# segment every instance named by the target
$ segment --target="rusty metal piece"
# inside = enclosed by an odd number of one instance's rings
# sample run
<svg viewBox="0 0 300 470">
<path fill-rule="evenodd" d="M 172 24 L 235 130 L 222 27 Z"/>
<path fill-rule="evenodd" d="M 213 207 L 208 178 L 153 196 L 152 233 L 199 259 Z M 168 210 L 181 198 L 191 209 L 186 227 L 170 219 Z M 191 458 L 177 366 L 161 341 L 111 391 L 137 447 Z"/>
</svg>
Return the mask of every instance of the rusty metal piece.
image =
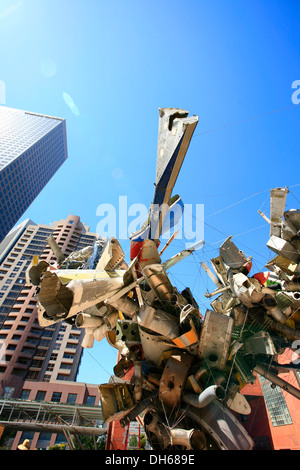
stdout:
<svg viewBox="0 0 300 470">
<path fill-rule="evenodd" d="M 188 374 L 189 369 L 194 358 L 190 355 L 182 353 L 179 353 L 171 356 L 167 361 L 161 377 L 160 385 L 159 390 L 159 399 L 167 406 L 172 408 L 178 406 L 180 403 L 182 394 L 184 387 Z"/>
<path fill-rule="evenodd" d="M 231 338 L 231 335 L 234 321 L 231 317 L 217 313 L 209 309 L 206 313 L 202 329 L 198 346 L 198 355 L 201 359 L 205 359 L 209 366 L 218 368 L 222 370 L 226 365 Z"/>
</svg>

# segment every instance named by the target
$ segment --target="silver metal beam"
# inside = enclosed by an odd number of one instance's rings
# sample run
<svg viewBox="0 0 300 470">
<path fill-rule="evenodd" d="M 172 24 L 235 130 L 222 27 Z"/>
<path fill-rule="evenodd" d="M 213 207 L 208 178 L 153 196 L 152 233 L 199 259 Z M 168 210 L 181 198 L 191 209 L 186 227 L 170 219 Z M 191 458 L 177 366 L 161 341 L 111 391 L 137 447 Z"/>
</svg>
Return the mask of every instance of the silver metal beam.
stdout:
<svg viewBox="0 0 300 470">
<path fill-rule="evenodd" d="M 104 428 L 90 427 L 80 426 L 64 425 L 56 424 L 42 423 L 19 421 L 0 421 L 0 425 L 2 425 L 8 428 L 20 430 L 28 430 L 36 432 L 47 431 L 54 433 L 62 433 L 64 430 L 69 432 L 72 434 L 91 435 L 98 436 L 104 435 L 108 430 Z"/>
</svg>

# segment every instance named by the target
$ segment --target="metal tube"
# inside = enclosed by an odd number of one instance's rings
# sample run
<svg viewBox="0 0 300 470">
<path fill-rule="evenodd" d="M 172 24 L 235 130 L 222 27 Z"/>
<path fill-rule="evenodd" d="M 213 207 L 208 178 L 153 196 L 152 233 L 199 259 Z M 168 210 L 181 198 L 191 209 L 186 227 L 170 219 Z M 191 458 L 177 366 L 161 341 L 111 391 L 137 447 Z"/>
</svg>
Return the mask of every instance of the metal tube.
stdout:
<svg viewBox="0 0 300 470">
<path fill-rule="evenodd" d="M 187 403 L 198 408 L 203 408 L 215 399 L 220 400 L 220 401 L 224 400 L 226 395 L 225 391 L 223 387 L 218 385 L 212 385 L 214 386 L 207 387 L 201 394 L 197 395 L 196 394 L 187 392 L 183 394 L 183 400 Z"/>
<path fill-rule="evenodd" d="M 192 429 L 188 430 L 175 428 L 170 430 L 171 436 L 171 444 L 176 445 L 185 446 L 189 450 L 203 450 L 206 445 L 206 440 L 204 434 L 200 430 Z"/>
<path fill-rule="evenodd" d="M 287 319 L 287 318 L 277 306 L 277 302 L 276 302 L 275 298 L 268 294 L 265 294 L 265 296 L 262 303 L 263 303 L 264 307 L 271 316 L 277 321 L 281 323 L 285 323 Z"/>
<path fill-rule="evenodd" d="M 52 250 L 58 261 L 59 262 L 60 262 L 64 261 L 66 257 L 62 252 L 55 239 L 52 236 L 47 238 L 47 242 L 50 247 Z"/>
<path fill-rule="evenodd" d="M 113 301 L 107 301 L 107 305 L 108 304 L 125 314 L 131 317 L 132 317 L 136 314 L 137 314 L 139 307 L 137 303 L 132 299 L 126 296 L 120 298 Z"/>
<path fill-rule="evenodd" d="M 226 286 L 215 290 L 214 292 L 210 293 L 204 293 L 205 297 L 209 298 L 214 296 L 218 294 L 226 291 L 230 289 L 230 286 Z"/>
<path fill-rule="evenodd" d="M 93 330 L 93 334 L 94 338 L 98 341 L 102 341 L 106 335 L 108 331 L 109 331 L 115 327 L 117 320 L 119 316 L 118 312 L 115 312 L 109 315 L 110 316 L 105 317 L 105 321 L 98 327 L 94 329 Z"/>
<path fill-rule="evenodd" d="M 93 435 L 100 436 L 106 433 L 108 429 L 94 427 L 76 426 L 65 425 L 61 424 L 41 423 L 29 422 L 21 421 L 17 422 L 11 421 L 0 421 L 0 425 L 10 428 L 20 430 L 31 430 L 35 432 L 47 431 L 54 433 L 60 433 L 64 430 L 66 430 L 72 434 Z"/>
<path fill-rule="evenodd" d="M 207 368 L 203 367 L 200 367 L 196 372 L 194 375 L 196 381 L 198 382 L 203 374 L 207 372 Z"/>
<path fill-rule="evenodd" d="M 77 328 L 94 328 L 98 327 L 102 325 L 103 321 L 100 317 L 96 317 L 96 316 L 84 313 L 79 313 L 76 317 L 75 324 Z"/>
<path fill-rule="evenodd" d="M 92 348 L 94 343 L 94 337 L 92 333 L 88 332 L 88 330 L 86 330 L 85 333 L 85 335 L 82 341 L 81 346 L 84 348 L 89 349 L 87 348 Z"/>
</svg>

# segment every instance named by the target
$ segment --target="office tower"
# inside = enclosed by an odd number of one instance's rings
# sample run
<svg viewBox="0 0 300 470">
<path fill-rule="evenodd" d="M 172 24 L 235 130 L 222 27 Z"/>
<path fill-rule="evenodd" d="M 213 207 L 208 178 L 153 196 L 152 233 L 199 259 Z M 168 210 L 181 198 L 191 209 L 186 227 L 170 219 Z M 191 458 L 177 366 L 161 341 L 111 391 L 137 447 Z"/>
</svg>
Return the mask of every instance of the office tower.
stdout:
<svg viewBox="0 0 300 470">
<path fill-rule="evenodd" d="M 63 321 L 46 328 L 40 327 L 37 317 L 37 309 L 35 295 L 36 287 L 26 285 L 25 278 L 26 271 L 31 264 L 34 255 L 49 263 L 56 260 L 51 249 L 47 243 L 47 238 L 52 235 L 64 254 L 68 255 L 87 246 L 91 246 L 98 237 L 96 233 L 90 233 L 88 228 L 80 220 L 79 216 L 71 215 L 67 219 L 58 221 L 49 226 L 41 224 L 26 223 L 18 227 L 14 231 L 18 236 L 13 237 L 14 243 L 10 240 L 0 266 L 0 347 L 0 358 L 0 396 L 9 394 L 13 397 L 18 398 L 23 386 L 24 380 L 51 382 L 56 380 L 63 381 L 75 381 L 82 353 L 81 343 L 83 331 Z"/>
<path fill-rule="evenodd" d="M 66 123 L 64 119 L 24 111 L 16 109 L 0 106 L 0 225 L 0 243 L 30 205 L 67 158 Z"/>
</svg>

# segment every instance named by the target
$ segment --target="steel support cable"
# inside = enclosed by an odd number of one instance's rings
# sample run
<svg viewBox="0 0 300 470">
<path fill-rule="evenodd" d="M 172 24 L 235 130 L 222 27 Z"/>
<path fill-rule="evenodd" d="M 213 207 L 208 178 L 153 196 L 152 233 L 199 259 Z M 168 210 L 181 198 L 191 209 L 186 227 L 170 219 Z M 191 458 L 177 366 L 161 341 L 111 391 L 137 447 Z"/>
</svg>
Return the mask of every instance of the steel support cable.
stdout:
<svg viewBox="0 0 300 470">
<path fill-rule="evenodd" d="M 206 216 L 202 219 L 200 219 L 194 215 L 185 208 L 184 211 L 190 213 L 190 215 L 200 222 L 204 222 L 205 224 L 206 219 L 224 211 L 256 196 L 265 192 L 270 192 L 272 188 L 268 189 L 262 190 L 251 195 L 236 202 L 217 211 Z M 207 225 L 215 230 L 220 232 L 222 234 L 227 237 L 227 235 L 223 232 L 207 224 Z M 288 189 L 300 186 L 300 182 L 299 184 L 294 185 L 287 188 Z M 266 200 L 262 205 L 261 207 L 265 204 Z M 292 193 L 291 194 L 295 197 Z M 239 235 L 234 235 L 237 236 Z M 213 242 L 216 243 L 218 242 Z"/>
<path fill-rule="evenodd" d="M 211 133 L 231 127 L 260 118 L 285 110 L 295 107 L 294 103 L 293 105 L 288 106 L 271 111 L 261 114 L 248 118 L 238 121 L 233 122 L 228 124 L 205 131 L 194 135 L 194 137 L 195 137 Z"/>
<path fill-rule="evenodd" d="M 228 238 L 228 235 L 223 232 L 215 227 L 212 226 L 206 222 L 205 221 L 206 218 L 202 219 L 201 221 L 205 222 L 204 223 L 204 225 L 206 225 L 212 229 L 223 235 L 224 235 L 225 239 Z M 246 246 L 245 244 L 241 243 L 243 245 L 249 250 L 253 252 L 262 257 L 261 253 L 258 253 Z M 266 224 L 263 225 L 258 227 L 254 229 L 250 229 L 249 232 L 262 228 L 262 227 L 266 227 Z M 248 232 L 243 232 L 237 235 L 233 235 L 232 238 L 234 238 L 244 234 Z M 222 238 L 222 240 L 214 242 L 213 242 L 209 245 L 211 245 L 219 243 L 224 240 Z M 193 217 L 197 220 L 199 220 L 197 217 L 192 214 L 192 218 Z M 222 209 L 225 210 L 226 210 L 226 208 Z M 215 214 L 210 214 L 213 215 Z"/>
</svg>

